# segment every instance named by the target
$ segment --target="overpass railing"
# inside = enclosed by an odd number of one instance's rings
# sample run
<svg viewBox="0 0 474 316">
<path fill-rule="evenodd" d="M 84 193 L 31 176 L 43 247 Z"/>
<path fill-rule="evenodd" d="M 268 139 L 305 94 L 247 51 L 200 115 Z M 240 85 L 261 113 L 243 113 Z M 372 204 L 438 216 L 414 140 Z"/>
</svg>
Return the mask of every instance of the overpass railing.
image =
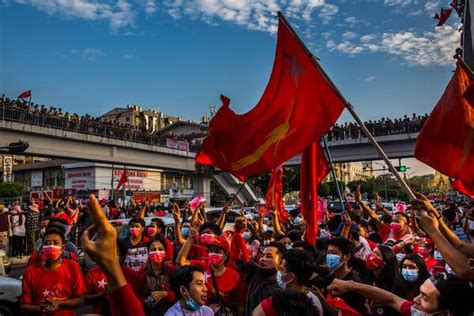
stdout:
<svg viewBox="0 0 474 316">
<path fill-rule="evenodd" d="M 129 130 L 112 126 L 107 126 L 98 121 L 90 120 L 79 120 L 63 117 L 54 116 L 34 111 L 32 112 L 16 108 L 8 107 L 3 105 L 0 111 L 0 120 L 16 122 L 43 127 L 93 135 L 151 145 L 168 148 L 166 145 L 169 137 L 162 135 L 141 132 L 137 130 Z M 200 149 L 200 144 L 189 144 L 188 150 L 192 152 L 196 152 Z"/>
</svg>

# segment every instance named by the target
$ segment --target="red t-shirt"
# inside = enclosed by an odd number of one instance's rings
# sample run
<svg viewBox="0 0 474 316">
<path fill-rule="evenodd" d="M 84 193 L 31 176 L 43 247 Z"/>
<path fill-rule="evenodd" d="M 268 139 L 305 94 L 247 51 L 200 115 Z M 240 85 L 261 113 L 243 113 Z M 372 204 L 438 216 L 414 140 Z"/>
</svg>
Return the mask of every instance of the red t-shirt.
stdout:
<svg viewBox="0 0 474 316">
<path fill-rule="evenodd" d="M 388 238 L 390 234 L 391 231 L 390 226 L 389 226 L 384 223 L 382 223 L 379 228 L 377 232 L 380 237 L 384 243 Z"/>
<path fill-rule="evenodd" d="M 62 264 L 55 270 L 51 270 L 45 269 L 41 263 L 29 267 L 24 271 L 22 283 L 22 294 L 20 299 L 21 303 L 38 305 L 46 301 L 47 297 L 57 300 L 67 300 L 78 297 L 84 294 L 86 289 L 81 270 L 79 265 L 74 261 L 64 258 Z M 51 315 L 58 316 L 64 316 L 75 315 L 75 310 L 62 310 Z"/>
<path fill-rule="evenodd" d="M 240 275 L 233 269 L 226 267 L 225 272 L 220 276 L 216 276 L 216 281 L 220 296 L 223 302 L 228 303 L 226 304 L 244 302 L 246 298 L 246 294 L 245 287 L 244 283 Z M 206 285 L 208 297 L 207 298 L 206 304 L 214 304 L 218 303 L 216 294 L 213 283 L 209 265 L 208 265 L 207 261 L 190 261 L 190 265 L 198 265 L 202 267 L 205 271 Z"/>
<path fill-rule="evenodd" d="M 89 270 L 85 278 L 85 282 L 86 288 L 88 294 L 94 294 L 103 293 L 107 289 L 108 283 L 107 279 L 103 271 L 100 267 L 96 266 Z M 128 284 L 134 281 L 135 272 L 131 269 L 125 266 L 121 266 L 122 271 Z M 104 300 L 96 304 L 92 305 L 92 312 L 96 314 L 100 314 L 104 313 L 104 304 L 105 300 Z"/>
<path fill-rule="evenodd" d="M 57 214 L 53 214 L 52 216 L 53 218 L 57 218 L 65 220 L 69 226 L 72 225 L 72 220 L 70 216 L 64 212 L 63 213 L 59 215 Z"/>
</svg>

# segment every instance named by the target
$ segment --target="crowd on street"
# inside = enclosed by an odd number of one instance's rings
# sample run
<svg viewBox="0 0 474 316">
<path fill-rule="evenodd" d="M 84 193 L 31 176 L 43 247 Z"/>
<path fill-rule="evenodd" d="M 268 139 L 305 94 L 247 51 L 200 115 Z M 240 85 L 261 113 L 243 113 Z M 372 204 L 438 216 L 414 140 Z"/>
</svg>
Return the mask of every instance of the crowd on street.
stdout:
<svg viewBox="0 0 474 316">
<path fill-rule="evenodd" d="M 403 212 L 388 210 L 377 200 L 372 203 L 362 201 L 362 193 L 357 189 L 344 214 L 324 209 L 319 221 L 318 236 L 315 246 L 305 240 L 306 222 L 298 207 L 288 211 L 288 219 L 284 222 L 275 210 L 260 208 L 257 214 L 244 209 L 229 223 L 230 207 L 224 207 L 217 218 L 207 218 L 205 201 L 193 208 L 188 202 L 181 209 L 176 203 L 160 210 L 134 201 L 126 207 L 114 201 L 98 200 L 92 194 L 86 202 L 72 196 L 54 200 L 48 194 L 38 201 L 32 200 L 25 209 L 18 204 L 0 205 L 0 247 L 12 256 L 29 255 L 27 266 L 22 278 L 21 311 L 28 314 L 74 315 L 77 307 L 88 305 L 94 314 L 111 315 L 409 315 L 471 315 L 474 310 L 474 269 L 471 265 L 474 257 L 474 205 L 473 201 L 430 200 L 419 194 Z M 125 219 L 121 231 L 108 221 L 114 218 Z M 92 266 L 83 265 L 82 249 L 92 261 Z M 173 217 L 172 229 L 165 229 L 164 217 Z"/>
</svg>

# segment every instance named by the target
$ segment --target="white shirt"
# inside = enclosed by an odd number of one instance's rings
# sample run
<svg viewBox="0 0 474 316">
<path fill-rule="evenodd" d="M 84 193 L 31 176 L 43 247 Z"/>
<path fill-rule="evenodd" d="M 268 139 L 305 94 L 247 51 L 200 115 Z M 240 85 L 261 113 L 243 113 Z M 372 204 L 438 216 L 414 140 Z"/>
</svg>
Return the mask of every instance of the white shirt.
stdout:
<svg viewBox="0 0 474 316">
<path fill-rule="evenodd" d="M 307 294 L 307 296 L 311 299 L 313 304 L 317 309 L 319 313 L 320 316 L 322 316 L 324 315 L 323 310 L 323 308 L 319 298 L 313 293 L 310 290 Z"/>
<path fill-rule="evenodd" d="M 173 306 L 168 309 L 164 316 L 213 316 L 215 315 L 211 308 L 205 305 L 202 305 L 199 310 L 193 312 L 182 308 L 180 304 L 180 303 L 179 299 Z"/>
</svg>

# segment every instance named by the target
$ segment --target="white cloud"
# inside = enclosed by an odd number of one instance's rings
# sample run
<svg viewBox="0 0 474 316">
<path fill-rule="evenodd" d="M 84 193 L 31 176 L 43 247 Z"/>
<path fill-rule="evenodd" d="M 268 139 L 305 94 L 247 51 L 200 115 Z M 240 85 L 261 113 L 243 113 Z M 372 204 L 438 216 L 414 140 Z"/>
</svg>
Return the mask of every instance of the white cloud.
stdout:
<svg viewBox="0 0 474 316">
<path fill-rule="evenodd" d="M 381 52 L 400 57 L 410 65 L 430 66 L 435 65 L 452 65 L 453 61 L 452 57 L 456 49 L 459 45 L 460 33 L 451 27 L 447 26 L 442 26 L 434 30 L 421 33 L 417 33 L 412 31 L 401 31 L 396 33 L 368 34 L 360 37 L 361 44 L 354 43 L 344 38 L 341 43 L 337 43 L 331 40 L 327 42 L 326 47 L 331 51 L 337 51 L 345 54 L 352 55 L 358 54 L 364 51 L 371 52 Z"/>
<path fill-rule="evenodd" d="M 384 0 L 384 4 L 385 4 L 389 6 L 394 6 L 403 7 L 415 2 L 417 1 L 409 0 Z"/>
<path fill-rule="evenodd" d="M 139 2 L 145 12 L 147 16 L 149 16 L 156 12 L 158 10 L 156 1 L 154 0 L 139 0 Z"/>
<path fill-rule="evenodd" d="M 373 76 L 369 76 L 365 78 L 364 79 L 365 82 L 372 82 L 375 78 L 375 76 L 371 75 Z"/>
<path fill-rule="evenodd" d="M 357 23 L 361 22 L 357 18 L 353 16 L 348 16 L 350 17 L 345 18 L 345 22 L 346 22 L 352 27 L 354 27 Z"/>
<path fill-rule="evenodd" d="M 21 4 L 30 5 L 38 9 L 51 15 L 57 15 L 67 17 L 81 18 L 92 21 L 108 20 L 111 29 L 115 31 L 121 28 L 133 25 L 135 14 L 130 3 L 125 0 L 117 0 L 112 4 L 91 0 L 15 0 L 16 3 Z"/>
<path fill-rule="evenodd" d="M 78 50 L 76 49 L 72 49 L 71 52 L 72 54 L 80 56 L 82 58 L 87 60 L 91 62 L 95 62 L 100 58 L 106 55 L 101 49 L 93 48 L 85 48 L 83 49 Z"/>
<path fill-rule="evenodd" d="M 426 11 L 430 13 L 430 14 L 435 12 L 439 10 L 439 7 L 440 5 L 438 1 L 428 1 L 425 5 L 424 7 Z"/>
<path fill-rule="evenodd" d="M 323 24 L 327 24 L 333 19 L 334 15 L 336 15 L 339 10 L 337 6 L 330 4 L 326 4 L 326 5 L 322 7 L 319 14 L 319 18 L 322 20 Z"/>
<path fill-rule="evenodd" d="M 419 10 L 412 11 L 408 12 L 408 16 L 419 16 L 423 14 L 423 11 L 419 9 Z"/>
<path fill-rule="evenodd" d="M 124 54 L 122 57 L 123 59 L 128 60 L 136 59 L 137 57 L 136 55 L 132 54 Z"/>
<path fill-rule="evenodd" d="M 356 33 L 349 31 L 346 32 L 342 34 L 342 38 L 346 40 L 354 39 L 356 37 Z"/>
</svg>

